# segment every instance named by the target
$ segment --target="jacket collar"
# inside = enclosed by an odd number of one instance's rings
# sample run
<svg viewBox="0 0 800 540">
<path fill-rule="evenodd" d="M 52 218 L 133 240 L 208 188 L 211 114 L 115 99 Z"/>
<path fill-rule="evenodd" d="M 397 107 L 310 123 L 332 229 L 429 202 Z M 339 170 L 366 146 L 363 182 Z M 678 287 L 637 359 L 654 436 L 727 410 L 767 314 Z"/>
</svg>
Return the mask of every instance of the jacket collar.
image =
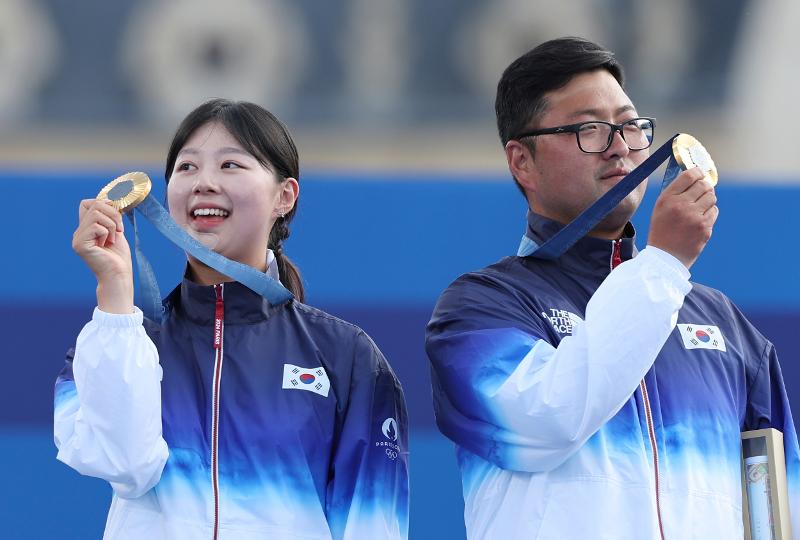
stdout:
<svg viewBox="0 0 800 540">
<path fill-rule="evenodd" d="M 182 283 L 171 292 L 165 300 L 165 307 L 168 313 L 176 311 L 189 320 L 197 324 L 214 324 L 217 295 L 214 285 L 199 285 L 188 278 L 188 265 Z M 238 282 L 227 282 L 222 285 L 225 324 L 245 324 L 256 323 L 264 320 L 284 306 L 271 306 L 264 297 Z M 267 260 L 268 269 L 267 274 L 279 281 L 279 276 L 273 252 L 268 249 Z"/>
<path fill-rule="evenodd" d="M 617 241 L 608 240 L 586 236 L 580 239 L 560 257 L 557 260 L 557 264 L 572 271 L 603 277 L 610 273 L 615 242 L 620 242 L 620 250 L 621 260 L 625 261 L 634 257 L 637 252 L 635 245 L 635 230 L 630 221 L 626 226 L 621 239 Z M 527 218 L 527 226 L 525 236 L 540 246 L 564 226 L 564 225 L 537 214 L 529 210 Z M 526 259 L 533 259 L 533 257 L 526 257 Z"/>
<path fill-rule="evenodd" d="M 170 293 L 165 300 L 165 306 L 168 314 L 175 312 L 196 324 L 207 325 L 213 324 L 215 316 L 216 298 L 215 285 L 199 285 L 184 277 L 181 284 Z M 228 282 L 221 284 L 224 306 L 224 316 L 225 324 L 251 324 L 263 321 L 294 300 L 278 306 L 271 306 L 264 297 L 238 282 Z"/>
</svg>

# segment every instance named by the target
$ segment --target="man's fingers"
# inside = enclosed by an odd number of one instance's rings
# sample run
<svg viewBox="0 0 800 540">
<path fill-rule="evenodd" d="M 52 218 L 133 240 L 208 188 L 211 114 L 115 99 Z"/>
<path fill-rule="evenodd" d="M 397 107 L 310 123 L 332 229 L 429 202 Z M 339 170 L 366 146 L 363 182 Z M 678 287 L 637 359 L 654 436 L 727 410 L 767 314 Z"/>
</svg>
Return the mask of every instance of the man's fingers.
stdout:
<svg viewBox="0 0 800 540">
<path fill-rule="evenodd" d="M 702 213 L 704 213 L 712 207 L 716 205 L 717 199 L 714 189 L 712 188 L 701 195 L 700 198 L 695 201 L 695 203 Z"/>
<path fill-rule="evenodd" d="M 683 193 L 692 187 L 694 183 L 701 179 L 704 175 L 702 171 L 699 167 L 695 167 L 682 172 L 681 172 L 671 184 L 666 188 L 665 193 L 669 193 L 674 195 L 678 195 Z"/>
<path fill-rule="evenodd" d="M 702 177 L 699 179 L 694 181 L 684 192 L 678 196 L 688 203 L 696 203 L 709 192 L 713 193 L 714 189 L 709 182 Z"/>
</svg>

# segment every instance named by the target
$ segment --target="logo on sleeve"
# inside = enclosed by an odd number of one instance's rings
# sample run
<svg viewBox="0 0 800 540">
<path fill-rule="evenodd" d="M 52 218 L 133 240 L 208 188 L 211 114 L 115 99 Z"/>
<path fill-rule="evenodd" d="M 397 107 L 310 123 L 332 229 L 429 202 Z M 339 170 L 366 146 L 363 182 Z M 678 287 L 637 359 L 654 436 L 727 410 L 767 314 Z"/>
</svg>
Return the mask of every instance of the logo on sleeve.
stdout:
<svg viewBox="0 0 800 540">
<path fill-rule="evenodd" d="M 398 428 L 396 420 L 390 416 L 382 422 L 381 430 L 384 436 L 389 441 L 376 441 L 374 447 L 383 448 L 386 455 L 390 460 L 395 460 L 400 452 L 400 446 L 394 442 L 398 440 Z"/>
<path fill-rule="evenodd" d="M 549 308 L 550 313 L 542 311 L 541 315 L 552 324 L 556 332 L 563 334 L 572 334 L 574 326 L 583 321 L 579 316 L 566 310 L 561 309 Z"/>
<path fill-rule="evenodd" d="M 284 364 L 282 389 L 290 389 L 305 390 L 327 397 L 330 389 L 330 382 L 326 373 L 323 367 L 311 368 L 305 368 L 289 364 Z"/>
<path fill-rule="evenodd" d="M 711 349 L 726 352 L 725 342 L 721 332 L 718 327 L 709 325 L 691 324 L 677 324 L 678 329 L 684 345 L 686 349 Z"/>
<path fill-rule="evenodd" d="M 394 418 L 389 417 L 385 420 L 382 425 L 382 432 L 386 438 L 392 441 L 396 441 L 398 436 L 397 431 L 397 424 Z"/>
</svg>

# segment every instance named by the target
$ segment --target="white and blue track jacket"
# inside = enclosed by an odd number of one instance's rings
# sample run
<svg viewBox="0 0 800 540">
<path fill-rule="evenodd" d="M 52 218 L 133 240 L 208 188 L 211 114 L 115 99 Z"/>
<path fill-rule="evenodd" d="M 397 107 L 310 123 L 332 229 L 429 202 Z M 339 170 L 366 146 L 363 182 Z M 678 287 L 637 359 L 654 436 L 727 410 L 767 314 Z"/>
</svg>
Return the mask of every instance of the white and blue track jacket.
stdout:
<svg viewBox="0 0 800 540">
<path fill-rule="evenodd" d="M 633 238 L 610 241 L 585 237 L 556 261 L 510 256 L 487 268 L 460 277 L 441 296 L 427 330 L 426 348 L 431 361 L 436 418 L 441 431 L 455 443 L 463 480 L 466 527 L 470 540 L 601 540 L 730 540 L 743 538 L 740 431 L 772 427 L 783 431 L 794 536 L 800 539 L 800 464 L 797 439 L 775 349 L 722 293 L 688 281 L 688 271 L 671 255 L 650 246 L 636 255 Z M 528 235 L 540 245 L 561 226 L 530 214 Z"/>
<path fill-rule="evenodd" d="M 402 388 L 378 348 L 361 329 L 295 301 L 273 308 L 262 297 L 238 283 L 204 287 L 186 280 L 166 299 L 167 317 L 161 326 L 135 315 L 109 315 L 96 309 L 92 320 L 84 327 L 55 386 L 55 437 L 59 459 L 81 473 L 109 480 L 114 491 L 104 539 L 166 540 L 197 539 L 221 540 L 290 539 L 319 540 L 406 539 L 408 525 L 407 418 Z"/>
</svg>

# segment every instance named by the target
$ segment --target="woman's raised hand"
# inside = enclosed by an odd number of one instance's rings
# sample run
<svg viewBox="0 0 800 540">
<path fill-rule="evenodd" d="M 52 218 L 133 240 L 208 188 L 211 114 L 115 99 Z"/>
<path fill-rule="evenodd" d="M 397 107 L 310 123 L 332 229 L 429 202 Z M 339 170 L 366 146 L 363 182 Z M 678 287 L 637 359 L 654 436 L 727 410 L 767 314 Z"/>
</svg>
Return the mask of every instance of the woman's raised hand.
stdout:
<svg viewBox="0 0 800 540">
<path fill-rule="evenodd" d="M 133 313 L 133 279 L 130 249 L 123 232 L 122 214 L 111 205 L 109 201 L 94 199 L 81 200 L 79 211 L 79 224 L 73 235 L 72 247 L 94 273 L 98 283 L 97 291 L 98 307 L 103 311 L 110 313 Z"/>
</svg>

